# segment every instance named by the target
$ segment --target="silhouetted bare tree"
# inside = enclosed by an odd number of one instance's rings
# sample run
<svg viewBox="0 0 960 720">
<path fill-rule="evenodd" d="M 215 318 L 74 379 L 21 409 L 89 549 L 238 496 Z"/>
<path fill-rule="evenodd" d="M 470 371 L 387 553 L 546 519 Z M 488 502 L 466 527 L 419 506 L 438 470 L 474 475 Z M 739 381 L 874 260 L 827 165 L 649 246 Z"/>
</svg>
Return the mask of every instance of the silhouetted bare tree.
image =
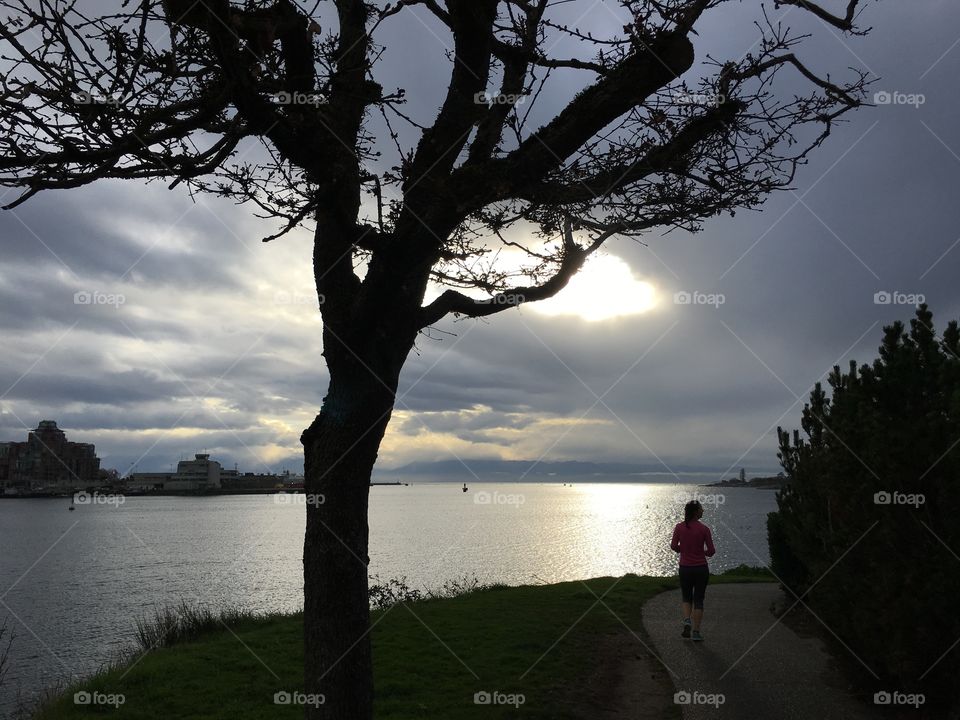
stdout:
<svg viewBox="0 0 960 720">
<path fill-rule="evenodd" d="M 606 7 L 625 19 L 602 38 L 578 28 L 576 18 L 600 3 L 556 0 L 403 0 L 389 4 L 349 0 L 128 0 L 90 4 L 71 0 L 0 0 L 8 20 L 0 29 L 4 74 L 0 96 L 0 184 L 21 190 L 12 207 L 44 190 L 80 187 L 102 178 L 154 179 L 252 204 L 256 213 L 279 220 L 274 238 L 304 224 L 314 231 L 313 261 L 330 383 L 321 410 L 303 436 L 307 492 L 325 495 L 326 503 L 308 507 L 304 552 L 306 692 L 324 692 L 328 702 L 307 717 L 358 720 L 372 717 L 372 689 L 367 596 L 368 482 L 394 403 L 400 370 L 419 333 L 448 315 L 482 317 L 556 294 L 607 238 L 673 227 L 695 230 L 704 218 L 758 205 L 768 193 L 786 185 L 843 114 L 863 102 L 867 78 L 855 70 L 844 83 L 812 67 L 799 53 L 804 35 L 794 35 L 782 19 L 812 14 L 832 33 L 856 34 L 860 0 L 836 1 L 840 11 L 806 0 L 775 0 L 774 6 L 789 6 L 776 20 L 758 8 L 755 45 L 740 58 L 696 60 L 692 35 L 720 32 L 709 16 L 726 12 L 731 0 L 621 0 Z M 437 115 L 423 125 L 421 107 L 406 109 L 404 90 L 385 88 L 378 80 L 384 30 L 413 13 L 449 42 L 445 96 Z M 557 78 L 578 90 L 553 117 L 542 117 L 537 102 Z M 242 161 L 237 150 L 262 143 L 259 160 Z M 424 305 L 431 280 L 445 289 Z"/>
</svg>

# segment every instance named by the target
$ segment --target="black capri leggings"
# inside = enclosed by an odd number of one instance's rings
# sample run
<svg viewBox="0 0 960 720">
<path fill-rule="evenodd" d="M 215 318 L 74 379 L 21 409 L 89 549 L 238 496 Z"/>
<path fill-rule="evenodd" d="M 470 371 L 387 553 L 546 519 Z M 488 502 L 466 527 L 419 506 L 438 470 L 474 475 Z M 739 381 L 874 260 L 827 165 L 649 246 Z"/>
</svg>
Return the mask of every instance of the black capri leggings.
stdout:
<svg viewBox="0 0 960 720">
<path fill-rule="evenodd" d="M 694 608 L 699 609 L 703 608 L 704 597 L 709 578 L 709 570 L 707 565 L 693 566 L 681 566 L 679 568 L 679 575 L 681 587 L 682 601 L 686 603 L 692 603 Z"/>
</svg>

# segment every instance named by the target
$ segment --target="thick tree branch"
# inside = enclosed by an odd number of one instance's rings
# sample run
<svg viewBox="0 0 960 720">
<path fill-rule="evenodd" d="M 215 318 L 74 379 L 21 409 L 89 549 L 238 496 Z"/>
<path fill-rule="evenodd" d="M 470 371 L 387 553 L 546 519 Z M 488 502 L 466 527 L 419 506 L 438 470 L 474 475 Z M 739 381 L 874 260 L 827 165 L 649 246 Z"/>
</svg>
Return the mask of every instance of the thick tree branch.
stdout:
<svg viewBox="0 0 960 720">
<path fill-rule="evenodd" d="M 550 202 L 566 204 L 598 200 L 656 173 L 673 172 L 685 172 L 690 162 L 689 154 L 703 141 L 716 133 L 728 132 L 735 121 L 738 113 L 745 109 L 745 104 L 730 100 L 690 120 L 668 141 L 654 147 L 631 163 L 614 165 L 571 183 L 551 182 L 547 181 L 516 190 L 516 197 L 533 202 Z"/>
<path fill-rule="evenodd" d="M 620 232 L 622 228 L 610 228 L 602 232 L 587 245 L 582 247 L 573 240 L 572 220 L 567 218 L 564 223 L 564 236 L 558 269 L 549 279 L 536 286 L 521 286 L 502 291 L 487 299 L 475 299 L 454 290 L 446 290 L 435 300 L 421 310 L 418 325 L 422 328 L 432 325 L 450 313 L 476 318 L 488 316 L 525 303 L 548 299 L 562 290 L 582 267 L 584 263 L 607 239 Z"/>
<path fill-rule="evenodd" d="M 447 95 L 432 127 L 424 132 L 404 183 L 404 188 L 408 193 L 426 181 L 428 176 L 438 177 L 448 175 L 472 127 L 482 115 L 484 108 L 476 99 L 486 89 L 493 43 L 492 25 L 496 16 L 496 0 L 449 0 L 449 15 L 454 35 L 454 59 Z"/>
<path fill-rule="evenodd" d="M 514 104 L 523 96 L 530 61 L 536 51 L 537 35 L 547 0 L 538 0 L 537 5 L 529 8 L 522 23 L 518 19 L 513 22 L 521 41 L 517 47 L 499 41 L 495 42 L 493 52 L 503 63 L 503 77 L 498 98 L 493 102 L 478 126 L 475 138 L 470 148 L 468 164 L 488 159 L 501 138 L 507 117 L 514 109 Z M 503 53 L 504 48 L 509 48 L 509 52 Z"/>
<path fill-rule="evenodd" d="M 485 187 L 486 191 L 481 197 L 483 205 L 495 199 L 513 197 L 521 188 L 535 185 L 603 129 L 689 69 L 693 61 L 693 48 L 686 36 L 671 33 L 627 57 L 594 84 L 575 97 L 557 117 L 534 133 L 504 158 L 494 159 L 476 166 L 465 166 L 453 174 L 452 183 L 461 189 L 460 196 L 467 207 L 476 207 L 477 201 L 476 188 Z"/>
</svg>

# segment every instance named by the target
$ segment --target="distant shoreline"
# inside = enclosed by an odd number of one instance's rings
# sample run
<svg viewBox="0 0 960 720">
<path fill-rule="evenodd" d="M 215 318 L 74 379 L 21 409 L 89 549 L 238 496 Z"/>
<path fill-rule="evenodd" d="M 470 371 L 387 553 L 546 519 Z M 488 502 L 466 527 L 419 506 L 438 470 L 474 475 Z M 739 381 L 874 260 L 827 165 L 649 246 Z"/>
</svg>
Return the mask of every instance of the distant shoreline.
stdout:
<svg viewBox="0 0 960 720">
<path fill-rule="evenodd" d="M 569 485 L 613 484 L 620 485 L 641 484 L 664 485 L 677 484 L 697 487 L 730 488 L 781 489 L 787 480 L 780 476 L 758 477 L 743 481 L 737 478 L 711 483 L 656 481 L 637 479 L 615 479 L 611 477 L 595 476 L 587 478 L 570 478 L 558 477 L 517 480 L 476 478 L 465 481 L 461 479 L 442 480 L 429 477 L 417 479 L 417 485 L 460 485 L 465 482 L 469 485 L 513 485 L 526 484 L 549 485 Z M 0 500 L 13 499 L 69 499 L 82 492 L 103 497 L 202 497 L 289 494 L 305 494 L 304 488 L 234 488 L 228 489 L 194 490 L 151 490 L 147 491 L 99 490 L 82 490 L 58 492 L 0 494 Z M 412 485 L 411 481 L 404 480 L 370 482 L 370 486 L 406 487 Z"/>
<path fill-rule="evenodd" d="M 82 492 L 103 497 L 145 497 L 168 496 L 198 497 L 205 496 L 260 495 L 287 494 L 305 494 L 305 490 L 301 488 L 239 488 L 234 489 L 200 490 L 196 491 L 174 490 L 158 490 L 129 492 L 119 491 L 80 491 L 57 493 L 38 493 L 0 494 L 0 500 L 5 499 L 69 499 Z M 395 482 L 373 482 L 370 486 L 405 486 L 410 483 L 397 481 Z"/>
<path fill-rule="evenodd" d="M 758 477 L 747 480 L 741 480 L 738 478 L 734 478 L 704 485 L 702 487 L 716 487 L 729 488 L 733 487 L 763 489 L 781 489 L 786 483 L 786 478 L 782 476 L 772 476 L 768 477 Z"/>
</svg>

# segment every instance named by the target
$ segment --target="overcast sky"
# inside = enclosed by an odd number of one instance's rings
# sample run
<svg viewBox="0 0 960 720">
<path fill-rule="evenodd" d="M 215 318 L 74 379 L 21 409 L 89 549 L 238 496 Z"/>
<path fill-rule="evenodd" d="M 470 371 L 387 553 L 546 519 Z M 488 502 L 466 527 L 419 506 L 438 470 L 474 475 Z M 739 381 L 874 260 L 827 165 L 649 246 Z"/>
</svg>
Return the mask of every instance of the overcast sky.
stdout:
<svg viewBox="0 0 960 720">
<path fill-rule="evenodd" d="M 794 9 L 776 11 L 791 25 L 815 33 L 799 52 L 816 70 L 841 78 L 849 66 L 864 68 L 880 78 L 871 91 L 923 95 L 914 103 L 862 108 L 838 129 L 798 176 L 795 190 L 773 195 L 761 210 L 710 220 L 701 234 L 650 234 L 646 247 L 628 239 L 613 239 L 576 287 L 543 310 L 531 305 L 481 321 L 443 322 L 435 339 L 421 338 L 404 371 L 396 412 L 380 454 L 381 469 L 418 461 L 483 458 L 614 461 L 711 466 L 721 476 L 744 465 L 751 472 L 777 471 L 775 426 L 797 427 L 803 399 L 835 363 L 873 361 L 884 324 L 912 316 L 910 304 L 876 304 L 876 292 L 924 294 L 940 327 L 960 314 L 960 211 L 956 179 L 960 170 L 960 5 L 950 0 L 868 3 L 861 24 L 874 27 L 869 37 L 849 39 Z M 40 419 L 56 419 L 74 441 L 94 442 L 105 467 L 162 471 L 191 453 L 206 451 L 228 466 L 256 472 L 303 469 L 298 435 L 319 409 L 327 381 L 310 268 L 311 239 L 307 231 L 262 245 L 263 227 L 245 208 L 129 181 L 43 195 L 0 217 L 3 344 L 0 368 L 0 440 L 22 440 Z M 386 33 L 387 55 L 377 71 L 384 86 L 406 86 L 411 110 L 423 120 L 436 108 L 447 84 L 444 36 L 420 9 Z M 700 62 L 708 52 L 737 58 L 758 39 L 749 22 L 760 4 L 752 1 L 723 7 L 706 18 L 695 41 Z M 585 0 L 581 26 L 614 34 L 620 21 L 602 3 Z M 677 305 L 677 292 L 721 294 L 723 305 Z M 544 107 L 577 90 L 577 79 L 561 75 Z M 76 304 L 76 292 L 123 296 L 118 304 Z"/>
</svg>

